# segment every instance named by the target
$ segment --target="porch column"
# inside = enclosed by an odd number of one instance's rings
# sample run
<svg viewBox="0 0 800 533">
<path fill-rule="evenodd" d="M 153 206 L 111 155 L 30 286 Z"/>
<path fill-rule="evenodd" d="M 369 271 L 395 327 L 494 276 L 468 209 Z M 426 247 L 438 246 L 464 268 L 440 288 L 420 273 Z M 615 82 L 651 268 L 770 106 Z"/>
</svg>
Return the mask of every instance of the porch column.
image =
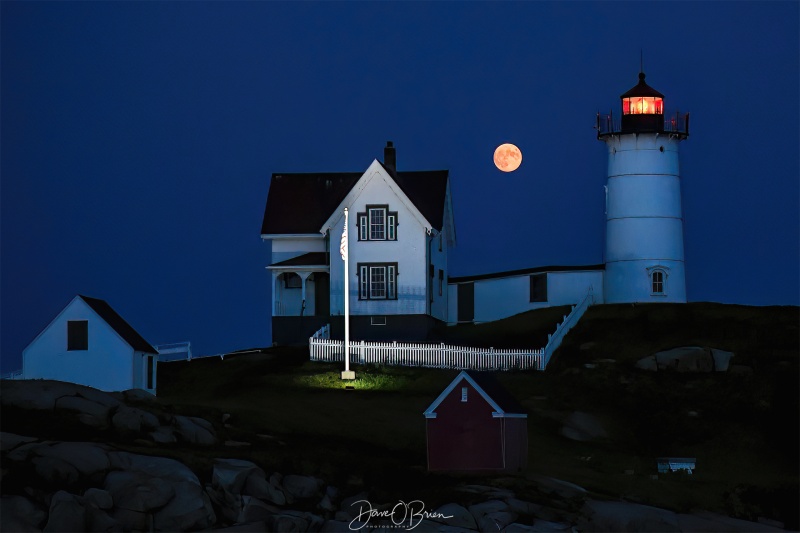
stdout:
<svg viewBox="0 0 800 533">
<path fill-rule="evenodd" d="M 272 316 L 281 316 L 282 314 L 280 307 L 282 292 L 282 286 L 280 278 L 281 274 L 282 273 L 273 271 L 273 279 L 274 283 L 273 290 L 273 311 Z"/>
<path fill-rule="evenodd" d="M 302 286 L 301 299 L 302 297 L 301 311 L 300 315 L 304 316 L 306 297 L 306 283 L 307 279 L 313 272 L 298 272 L 296 273 L 301 279 Z"/>
</svg>

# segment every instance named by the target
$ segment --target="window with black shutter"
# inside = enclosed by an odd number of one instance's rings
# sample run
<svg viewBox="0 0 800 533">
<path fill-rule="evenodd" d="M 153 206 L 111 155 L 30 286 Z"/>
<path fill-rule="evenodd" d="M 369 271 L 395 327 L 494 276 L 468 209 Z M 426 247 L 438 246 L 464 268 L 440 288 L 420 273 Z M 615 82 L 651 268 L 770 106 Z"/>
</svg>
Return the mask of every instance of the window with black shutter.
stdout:
<svg viewBox="0 0 800 533">
<path fill-rule="evenodd" d="M 359 283 L 359 300 L 397 300 L 397 263 L 358 263 L 357 268 Z"/>
<path fill-rule="evenodd" d="M 358 241 L 393 241 L 397 240 L 397 235 L 398 217 L 397 212 L 390 212 L 388 205 L 366 205 L 366 212 L 357 213 Z"/>
</svg>

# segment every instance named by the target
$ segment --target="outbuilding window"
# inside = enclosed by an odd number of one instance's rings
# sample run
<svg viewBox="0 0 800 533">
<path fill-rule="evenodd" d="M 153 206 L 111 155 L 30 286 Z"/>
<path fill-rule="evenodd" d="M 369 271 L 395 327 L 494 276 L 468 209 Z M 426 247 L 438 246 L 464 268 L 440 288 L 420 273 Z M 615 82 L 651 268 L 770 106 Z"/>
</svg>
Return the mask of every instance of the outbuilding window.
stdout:
<svg viewBox="0 0 800 533">
<path fill-rule="evenodd" d="M 461 392 L 461 402 L 467 402 L 468 400 L 468 387 L 462 387 Z"/>
<path fill-rule="evenodd" d="M 86 320 L 67 321 L 67 351 L 88 350 L 88 321 Z"/>
</svg>

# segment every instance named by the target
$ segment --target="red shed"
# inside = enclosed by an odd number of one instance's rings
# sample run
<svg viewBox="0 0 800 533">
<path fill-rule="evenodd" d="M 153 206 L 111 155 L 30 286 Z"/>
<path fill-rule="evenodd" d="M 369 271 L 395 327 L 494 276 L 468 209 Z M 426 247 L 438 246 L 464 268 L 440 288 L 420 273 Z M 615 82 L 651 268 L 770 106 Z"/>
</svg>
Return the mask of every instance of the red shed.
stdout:
<svg viewBox="0 0 800 533">
<path fill-rule="evenodd" d="M 424 413 L 426 420 L 428 470 L 469 471 L 514 471 L 527 465 L 528 446 L 527 437 L 527 416 L 521 406 L 490 374 L 462 371 L 427 409 Z"/>
</svg>

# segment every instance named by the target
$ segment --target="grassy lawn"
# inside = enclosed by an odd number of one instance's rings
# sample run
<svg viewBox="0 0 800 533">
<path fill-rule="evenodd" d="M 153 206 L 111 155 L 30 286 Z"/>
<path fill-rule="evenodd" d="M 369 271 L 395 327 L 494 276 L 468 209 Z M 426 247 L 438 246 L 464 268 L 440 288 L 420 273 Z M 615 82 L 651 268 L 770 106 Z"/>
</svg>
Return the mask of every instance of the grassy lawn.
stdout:
<svg viewBox="0 0 800 533">
<path fill-rule="evenodd" d="M 539 473 L 577 483 L 601 497 L 627 499 L 678 510 L 706 509 L 726 512 L 743 518 L 772 517 L 796 526 L 798 474 L 798 381 L 798 309 L 691 304 L 683 306 L 662 305 L 644 306 L 603 306 L 591 308 L 569 336 L 546 372 L 502 372 L 497 378 L 529 411 L 529 469 L 493 482 L 511 484 L 521 495 L 533 489 L 528 477 Z M 395 498 L 426 497 L 432 503 L 446 501 L 456 481 L 490 482 L 485 478 L 428 474 L 425 469 L 425 425 L 422 413 L 458 372 L 449 370 L 355 366 L 354 390 L 345 390 L 336 365 L 309 362 L 307 349 L 273 348 L 261 353 L 159 365 L 159 400 L 182 413 L 203 415 L 218 424 L 221 437 L 255 442 L 251 448 L 215 452 L 252 459 L 268 469 L 319 475 L 341 486 L 366 487 Z M 701 345 L 735 351 L 734 363 L 751 368 L 743 372 L 688 374 L 637 371 L 635 361 L 657 350 L 685 345 Z M 610 438 L 591 443 L 574 442 L 559 435 L 563 418 L 575 410 L 590 412 L 603 421 Z M 698 468 L 694 476 L 670 475 L 654 480 L 657 456 L 696 456 Z M 513 330 L 514 343 L 526 337 L 524 314 L 490 332 L 492 324 L 465 328 L 464 339 L 481 327 L 489 339 Z M 223 428 L 219 422 L 223 413 L 231 414 L 231 428 Z M 614 359 L 587 369 L 586 363 L 604 359 Z"/>
</svg>

